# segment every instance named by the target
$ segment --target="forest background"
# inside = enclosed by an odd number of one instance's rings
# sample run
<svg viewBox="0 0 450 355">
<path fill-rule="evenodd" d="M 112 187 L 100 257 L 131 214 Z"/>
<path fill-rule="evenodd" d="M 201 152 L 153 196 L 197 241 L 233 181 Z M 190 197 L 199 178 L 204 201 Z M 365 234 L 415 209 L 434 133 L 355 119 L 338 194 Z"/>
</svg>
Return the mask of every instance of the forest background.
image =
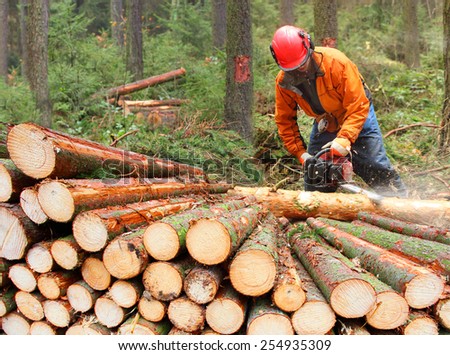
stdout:
<svg viewBox="0 0 450 355">
<path fill-rule="evenodd" d="M 450 0 L 436 0 L 310 1 L 250 0 L 243 1 L 205 0 L 201 1 L 85 0 L 0 0 L 0 51 L 6 54 L 0 62 L 0 121 L 6 123 L 34 122 L 50 126 L 54 129 L 109 145 L 122 136 L 115 146 L 128 150 L 203 167 L 212 181 L 225 181 L 242 185 L 261 185 L 289 189 L 302 189 L 301 166 L 288 154 L 278 136 L 274 118 L 274 80 L 278 70 L 268 49 L 273 33 L 281 24 L 290 23 L 306 29 L 314 39 L 321 22 L 317 18 L 319 6 L 334 4 L 331 15 L 336 21 L 337 47 L 356 63 L 372 91 L 375 107 L 389 157 L 416 198 L 436 198 L 450 193 L 449 169 L 450 165 L 449 139 L 443 135 L 443 126 L 449 124 L 445 117 L 446 79 L 446 22 Z M 188 103 L 181 106 L 174 126 L 156 125 L 147 117 L 138 114 L 124 115 L 122 108 L 107 102 L 99 93 L 109 88 L 181 68 L 186 68 L 186 74 L 180 78 L 129 95 L 134 100 L 188 99 Z M 217 32 L 217 23 L 228 19 L 228 44 L 233 40 L 246 45 L 251 57 L 251 101 L 249 105 L 251 133 L 245 137 L 229 123 L 227 104 L 227 34 Z M 42 27 L 31 17 L 33 11 L 49 8 L 46 38 L 47 74 L 45 80 L 48 100 L 44 106 L 36 88 L 26 71 L 34 58 L 27 50 L 27 38 L 42 38 Z M 230 34 L 230 19 L 251 25 L 244 38 Z M 312 119 L 300 114 L 297 121 L 305 139 L 309 137 Z M 142 53 L 133 48 L 133 17 L 138 19 L 138 30 L 141 34 Z M 118 20 L 113 11 L 119 4 L 123 8 Z M 2 126 L 2 135 L 6 135 L 6 126 Z"/>
</svg>

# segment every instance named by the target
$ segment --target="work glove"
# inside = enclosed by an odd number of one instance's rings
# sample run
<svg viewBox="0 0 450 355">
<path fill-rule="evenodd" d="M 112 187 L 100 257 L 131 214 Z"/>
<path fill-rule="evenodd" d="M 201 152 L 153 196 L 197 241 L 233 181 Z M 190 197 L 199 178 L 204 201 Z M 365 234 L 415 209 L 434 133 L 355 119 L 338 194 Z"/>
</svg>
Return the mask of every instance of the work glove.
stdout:
<svg viewBox="0 0 450 355">
<path fill-rule="evenodd" d="M 299 160 L 302 165 L 305 165 L 305 162 L 309 159 L 314 157 L 310 154 L 306 152 L 304 153 L 300 156 Z"/>
<path fill-rule="evenodd" d="M 331 154 L 334 156 L 346 156 L 350 152 L 351 144 L 349 140 L 345 138 L 339 137 L 337 137 L 332 141 L 326 144 L 322 147 L 322 149 L 329 148 L 331 149 Z"/>
</svg>

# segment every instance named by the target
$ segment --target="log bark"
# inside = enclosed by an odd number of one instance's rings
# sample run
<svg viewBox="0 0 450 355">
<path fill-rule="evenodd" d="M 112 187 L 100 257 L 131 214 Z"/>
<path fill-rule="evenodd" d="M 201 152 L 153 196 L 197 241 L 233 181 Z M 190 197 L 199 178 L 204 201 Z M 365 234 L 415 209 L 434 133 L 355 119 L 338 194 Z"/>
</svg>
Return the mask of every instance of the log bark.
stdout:
<svg viewBox="0 0 450 355">
<path fill-rule="evenodd" d="M 109 293 L 113 301 L 123 308 L 130 308 L 138 303 L 139 299 L 140 299 L 144 289 L 141 279 L 136 278 L 129 280 L 117 280 L 110 286 Z"/>
<path fill-rule="evenodd" d="M 185 293 L 189 299 L 198 304 L 206 304 L 212 301 L 215 297 L 221 283 L 225 275 L 225 271 L 219 266 L 196 266 L 190 270 L 184 280 L 183 287 Z"/>
<path fill-rule="evenodd" d="M 177 328 L 187 332 L 194 332 L 199 331 L 203 328 L 205 321 L 205 306 L 197 304 L 189 299 L 185 296 L 182 296 L 171 301 L 168 308 L 168 317 L 171 323 Z"/>
<path fill-rule="evenodd" d="M 149 321 L 142 317 L 141 317 L 139 313 L 135 313 L 135 314 L 131 316 L 123 323 L 120 326 L 117 333 L 119 335 L 167 335 L 172 327 L 171 322 L 167 319 L 157 323 Z"/>
<path fill-rule="evenodd" d="M 17 290 L 13 287 L 9 287 L 11 288 L 6 288 L 0 291 L 0 317 L 2 317 L 8 313 L 15 310 L 17 308 L 18 308 L 15 296 L 17 292 L 16 293 Z M 22 291 L 17 291 L 20 292 Z"/>
<path fill-rule="evenodd" d="M 72 271 L 56 271 L 39 275 L 37 279 L 37 286 L 41 294 L 45 296 L 48 300 L 55 300 L 61 297 L 66 295 L 68 287 L 72 284 L 80 279 L 81 277 L 78 272 Z"/>
<path fill-rule="evenodd" d="M 95 142 L 72 136 L 30 123 L 25 123 L 14 126 L 10 131 L 7 138 L 7 144 L 11 159 L 18 168 L 25 174 L 35 179 L 52 178 L 70 178 L 87 174 L 92 175 L 98 174 L 103 171 L 102 175 L 108 174 L 118 177 L 123 176 L 144 178 L 149 177 L 165 177 L 179 175 L 207 179 L 202 169 L 168 160 L 160 159 L 112 147 L 107 147 Z"/>
<path fill-rule="evenodd" d="M 33 244 L 27 253 L 25 258 L 26 262 L 30 269 L 38 273 L 45 273 L 53 270 L 55 263 L 51 251 L 52 241 L 45 241 Z"/>
<path fill-rule="evenodd" d="M 206 315 L 205 315 L 207 323 L 213 330 L 221 334 L 235 334 L 240 330 L 246 320 L 247 304 L 248 297 L 239 293 L 234 289 L 229 281 L 222 282 L 222 284 L 214 300 L 207 305 L 206 310 Z"/>
<path fill-rule="evenodd" d="M 2 318 L 2 328 L 6 335 L 28 335 L 30 331 L 31 320 L 29 320 L 18 312 L 14 311 L 9 313 Z"/>
<path fill-rule="evenodd" d="M 75 311 L 83 313 L 87 312 L 93 308 L 97 299 L 102 295 L 102 292 L 94 290 L 93 288 L 88 285 L 86 281 L 82 280 L 78 280 L 72 284 L 67 288 L 67 299 L 72 307 Z"/>
<path fill-rule="evenodd" d="M 158 322 L 162 320 L 166 316 L 167 312 L 167 303 L 156 299 L 151 296 L 150 292 L 145 290 L 138 304 L 138 311 L 142 317 L 149 321 L 154 322 Z"/>
<path fill-rule="evenodd" d="M 112 88 L 107 91 L 107 97 L 115 97 L 117 98 L 124 95 L 147 88 L 147 87 L 152 86 L 169 81 L 180 76 L 183 76 L 186 72 L 184 68 L 179 68 L 179 69 L 147 78 L 131 83 Z"/>
<path fill-rule="evenodd" d="M 294 330 L 290 318 L 286 313 L 271 305 L 270 298 L 266 297 L 253 298 L 253 302 L 249 311 L 246 335 L 294 335 Z"/>
<path fill-rule="evenodd" d="M 340 249 L 344 255 L 351 259 L 358 258 L 361 266 L 368 271 L 375 275 L 383 282 L 387 284 L 402 295 L 411 307 L 419 309 L 425 308 L 430 306 L 437 302 L 444 289 L 444 282 L 439 276 L 411 261 L 395 255 L 379 247 L 355 237 L 347 233 L 338 231 L 336 228 L 329 226 L 317 219 L 309 218 L 306 222 L 331 244 Z"/>
<path fill-rule="evenodd" d="M 22 291 L 18 291 L 15 295 L 15 301 L 17 305 L 17 309 L 28 319 L 32 321 L 39 321 L 45 318 L 44 312 L 43 303 L 46 299 L 42 294 L 36 291 L 32 293 Z"/>
<path fill-rule="evenodd" d="M 435 319 L 439 322 L 441 326 L 449 330 L 450 330 L 450 285 L 446 285 L 444 292 L 441 297 L 441 298 L 436 304 L 434 307 L 433 312 Z"/>
<path fill-rule="evenodd" d="M 169 106 L 179 106 L 190 102 L 189 100 L 179 99 L 168 99 L 164 100 L 142 100 L 140 101 L 124 100 L 118 103 L 123 107 L 125 115 L 127 115 L 127 110 L 129 110 L 133 108 L 143 108 L 164 106 L 168 105 Z"/>
<path fill-rule="evenodd" d="M 426 265 L 434 271 L 441 274 L 450 275 L 450 246 L 436 242 L 403 235 L 398 233 L 380 230 L 375 231 L 361 226 L 357 226 L 349 223 L 327 219 L 318 218 L 323 222 L 334 227 L 339 230 L 346 232 L 370 243 L 377 245 L 386 250 L 409 259 L 419 264 Z"/>
<path fill-rule="evenodd" d="M 126 318 L 127 310 L 121 307 L 114 302 L 107 293 L 96 300 L 94 308 L 95 315 L 99 322 L 103 325 L 110 329 L 118 326 L 124 322 Z"/>
<path fill-rule="evenodd" d="M 278 239 L 277 248 L 278 259 L 276 276 L 272 293 L 272 300 L 275 306 L 288 313 L 294 312 L 300 308 L 306 300 L 306 294 L 302 284 L 302 280 L 296 268 L 296 264 L 291 253 L 291 249 L 287 242 L 285 237 L 283 236 Z"/>
<path fill-rule="evenodd" d="M 235 199 L 210 205 L 204 205 L 193 210 L 166 217 L 159 221 L 150 224 L 145 231 L 143 239 L 144 245 L 150 256 L 157 260 L 166 261 L 171 260 L 182 254 L 186 251 L 186 235 L 192 221 L 213 216 L 217 216 L 246 207 L 250 203 L 255 202 L 255 199 Z"/>
<path fill-rule="evenodd" d="M 97 209 L 115 205 L 120 205 L 183 195 L 209 193 L 225 193 L 230 186 L 222 184 L 190 183 L 169 182 L 158 183 L 132 180 L 115 183 L 106 184 L 96 189 L 100 182 L 82 180 L 78 186 L 74 186 L 77 182 L 50 181 L 40 185 L 38 192 L 38 197 L 40 205 L 49 218 L 57 222 L 69 222 L 78 214 L 84 211 Z M 91 187 L 81 187 L 80 184 L 95 185 Z"/>
<path fill-rule="evenodd" d="M 69 235 L 64 237 L 59 238 L 52 243 L 51 249 L 51 253 L 56 263 L 61 267 L 66 270 L 73 270 L 79 268 L 82 264 L 84 260 L 88 255 L 77 243 L 73 235 Z"/>
<path fill-rule="evenodd" d="M 150 292 L 151 296 L 156 299 L 162 301 L 170 301 L 175 299 L 180 296 L 183 290 L 183 286 L 184 280 L 189 271 L 196 266 L 196 262 L 189 256 L 187 256 L 171 261 L 158 261 L 150 263 L 143 273 L 143 283 L 146 290 Z"/>
<path fill-rule="evenodd" d="M 246 195 L 253 195 L 271 211 L 277 216 L 284 216 L 291 219 L 298 219 L 303 220 L 309 217 L 332 217 L 336 219 L 349 221 L 357 219 L 357 214 L 362 211 L 375 213 L 409 222 L 423 224 L 443 228 L 450 228 L 450 202 L 438 200 L 420 200 L 389 198 L 384 198 L 380 204 L 374 204 L 365 196 L 361 194 L 329 193 L 283 190 L 271 192 L 270 188 L 250 188 L 237 186 L 229 194 Z"/>
<path fill-rule="evenodd" d="M 297 272 L 302 281 L 302 285 L 306 293 L 306 299 L 302 306 L 291 315 L 292 324 L 296 334 L 301 335 L 323 335 L 328 333 L 334 326 L 336 322 L 336 316 L 326 299 L 301 262 L 295 257 L 293 259 L 295 266 Z"/>
<path fill-rule="evenodd" d="M 81 267 L 81 274 L 83 279 L 89 286 L 95 290 L 102 291 L 106 290 L 110 285 L 112 281 L 111 275 L 105 266 L 100 255 L 91 254 L 83 263 Z"/>
<path fill-rule="evenodd" d="M 27 292 L 32 292 L 36 289 L 37 285 L 37 280 L 38 274 L 32 270 L 24 263 L 18 263 L 13 265 L 9 269 L 9 277 L 13 284 L 20 290 Z"/>
<path fill-rule="evenodd" d="M 255 297 L 265 294 L 271 290 L 274 285 L 277 272 L 277 263 L 278 259 L 277 248 L 277 241 L 280 231 L 276 218 L 270 213 L 262 224 L 256 228 L 250 236 L 245 241 L 235 254 L 229 268 L 229 278 L 234 288 L 239 292 L 245 295 Z"/>
<path fill-rule="evenodd" d="M 0 257 L 0 287 L 6 287 L 10 282 L 10 280 L 8 276 L 9 270 L 9 269 L 13 264 L 12 262 L 8 261 L 5 259 Z"/>
<path fill-rule="evenodd" d="M 65 334 L 68 335 L 111 335 L 112 331 L 103 325 L 99 323 L 98 319 L 93 315 L 85 315 L 79 319 L 72 325 L 68 328 Z"/>
<path fill-rule="evenodd" d="M 50 323 L 59 328 L 63 328 L 67 327 L 72 323 L 75 318 L 75 311 L 67 300 L 57 299 L 59 300 L 48 300 L 43 302 L 44 313 L 46 318 Z"/>
<path fill-rule="evenodd" d="M 44 212 L 38 201 L 38 192 L 36 186 L 27 188 L 22 191 L 20 195 L 20 205 L 22 209 L 29 219 L 38 225 L 43 224 L 49 220 L 48 216 Z"/>
<path fill-rule="evenodd" d="M 436 321 L 426 313 L 422 311 L 415 311 L 410 313 L 410 315 L 406 325 L 400 329 L 404 335 L 437 335 L 439 334 L 438 330 L 438 326 Z"/>
<path fill-rule="evenodd" d="M 7 159 L 0 159 L 0 202 L 17 202 L 21 193 L 24 188 L 31 186 L 37 183 L 38 181 L 24 174 L 15 166 L 11 160 Z"/>
<path fill-rule="evenodd" d="M 199 202 L 200 198 L 179 198 L 171 200 L 154 200 L 134 203 L 124 206 L 111 206 L 106 208 L 93 210 L 81 213 L 73 220 L 73 231 L 75 239 L 80 246 L 85 250 L 91 252 L 101 251 L 114 237 L 137 228 L 164 217 L 190 208 Z"/>
<path fill-rule="evenodd" d="M 330 304 L 336 314 L 346 318 L 356 318 L 364 316 L 374 308 L 376 303 L 376 296 L 375 291 L 372 286 L 360 274 L 357 270 L 353 270 L 346 265 L 340 260 L 336 258 L 317 242 L 307 237 L 303 237 L 299 234 L 296 234 L 291 237 L 290 242 L 293 249 Z"/>
<path fill-rule="evenodd" d="M 383 216 L 374 213 L 360 212 L 358 215 L 358 219 L 389 231 L 437 242 L 450 245 L 450 231 L 447 229 L 428 226 L 407 222 L 396 219 Z"/>
<path fill-rule="evenodd" d="M 257 205 L 235 211 L 221 217 L 211 218 L 203 218 L 192 222 L 186 234 L 186 246 L 189 253 L 194 259 L 203 264 L 208 265 L 213 265 L 222 263 L 232 256 L 244 241 L 252 232 L 255 228 L 258 222 L 264 218 L 265 212 Z"/>
</svg>

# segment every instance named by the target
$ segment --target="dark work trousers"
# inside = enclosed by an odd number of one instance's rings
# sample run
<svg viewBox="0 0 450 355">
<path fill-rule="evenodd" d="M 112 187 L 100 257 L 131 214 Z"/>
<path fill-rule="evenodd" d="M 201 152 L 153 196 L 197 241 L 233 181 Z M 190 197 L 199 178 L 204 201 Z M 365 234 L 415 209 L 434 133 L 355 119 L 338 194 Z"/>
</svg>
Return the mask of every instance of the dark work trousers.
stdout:
<svg viewBox="0 0 450 355">
<path fill-rule="evenodd" d="M 407 197 L 407 190 L 400 177 L 391 164 L 384 147 L 382 135 L 377 120 L 373 106 L 371 103 L 368 117 L 362 130 L 354 144 L 352 144 L 349 156 L 353 166 L 354 173 L 361 177 L 374 191 L 384 196 L 388 196 Z M 314 122 L 310 138 L 310 142 L 308 148 L 308 153 L 314 155 L 321 150 L 322 146 L 336 138 L 337 132 L 333 133 L 326 131 L 319 134 L 317 122 Z M 316 189 L 313 185 L 305 184 L 305 191 L 321 190 L 323 192 L 330 192 L 334 189 Z"/>
</svg>

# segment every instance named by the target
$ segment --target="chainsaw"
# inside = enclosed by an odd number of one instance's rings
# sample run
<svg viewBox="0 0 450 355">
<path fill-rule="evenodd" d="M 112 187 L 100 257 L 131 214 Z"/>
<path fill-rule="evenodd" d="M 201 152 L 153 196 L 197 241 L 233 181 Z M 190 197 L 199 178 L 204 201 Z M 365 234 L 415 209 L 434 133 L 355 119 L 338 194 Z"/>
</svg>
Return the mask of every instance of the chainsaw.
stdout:
<svg viewBox="0 0 450 355">
<path fill-rule="evenodd" d="M 339 187 L 346 191 L 353 193 L 361 193 L 367 196 L 373 202 L 378 204 L 382 201 L 382 196 L 374 192 L 366 190 L 356 185 L 353 181 L 353 170 L 351 161 L 345 157 L 337 157 L 332 155 L 330 147 L 320 151 L 314 156 L 305 161 L 304 174 L 304 178 L 305 184 L 309 189 L 324 192 L 334 192 Z"/>
</svg>

